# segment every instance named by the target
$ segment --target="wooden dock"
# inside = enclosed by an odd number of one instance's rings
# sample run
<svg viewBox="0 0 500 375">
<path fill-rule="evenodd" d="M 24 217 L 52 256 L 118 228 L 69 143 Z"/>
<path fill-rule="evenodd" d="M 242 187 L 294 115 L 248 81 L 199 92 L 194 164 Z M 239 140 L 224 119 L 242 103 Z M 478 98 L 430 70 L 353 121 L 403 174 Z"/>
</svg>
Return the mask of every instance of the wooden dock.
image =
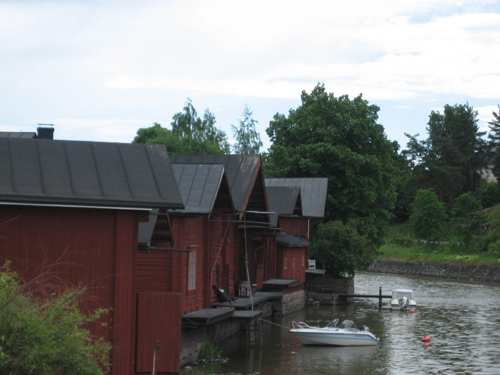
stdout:
<svg viewBox="0 0 500 375">
<path fill-rule="evenodd" d="M 390 298 L 393 296 L 391 295 L 383 295 L 382 292 L 382 287 L 379 287 L 379 294 L 372 295 L 370 294 L 339 294 L 339 297 L 344 298 L 375 298 L 379 299 L 379 308 L 383 307 L 382 306 L 382 299 L 385 298 Z"/>
</svg>

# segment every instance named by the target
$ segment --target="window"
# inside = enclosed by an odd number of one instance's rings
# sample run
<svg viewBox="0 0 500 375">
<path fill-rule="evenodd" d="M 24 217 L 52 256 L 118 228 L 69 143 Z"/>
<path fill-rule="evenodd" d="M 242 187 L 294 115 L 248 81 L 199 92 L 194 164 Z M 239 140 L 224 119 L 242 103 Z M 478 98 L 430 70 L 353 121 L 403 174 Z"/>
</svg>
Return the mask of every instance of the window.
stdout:
<svg viewBox="0 0 500 375">
<path fill-rule="evenodd" d="M 293 258 L 292 263 L 292 268 L 295 269 L 296 264 L 296 260 L 297 259 Z"/>
<path fill-rule="evenodd" d="M 191 251 L 188 256 L 188 290 L 191 290 L 196 289 L 196 253 L 195 251 Z"/>
<path fill-rule="evenodd" d="M 288 260 L 286 257 L 284 260 L 284 267 L 283 267 L 285 270 L 288 269 Z"/>
</svg>

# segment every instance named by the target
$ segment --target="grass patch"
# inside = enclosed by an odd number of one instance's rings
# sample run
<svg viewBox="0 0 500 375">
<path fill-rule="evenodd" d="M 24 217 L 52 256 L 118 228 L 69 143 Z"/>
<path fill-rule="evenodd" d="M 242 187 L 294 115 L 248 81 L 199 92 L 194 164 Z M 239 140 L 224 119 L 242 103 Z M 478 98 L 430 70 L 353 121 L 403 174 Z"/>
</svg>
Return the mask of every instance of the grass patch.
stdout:
<svg viewBox="0 0 500 375">
<path fill-rule="evenodd" d="M 435 245 L 429 248 L 426 244 L 417 244 L 407 247 L 391 244 L 387 244 L 379 247 L 379 255 L 378 259 L 385 260 L 410 261 L 417 261 L 435 263 L 469 264 L 472 265 L 500 265 L 500 258 L 499 254 L 481 253 L 468 253 L 466 249 L 461 248 L 455 245 Z"/>
</svg>

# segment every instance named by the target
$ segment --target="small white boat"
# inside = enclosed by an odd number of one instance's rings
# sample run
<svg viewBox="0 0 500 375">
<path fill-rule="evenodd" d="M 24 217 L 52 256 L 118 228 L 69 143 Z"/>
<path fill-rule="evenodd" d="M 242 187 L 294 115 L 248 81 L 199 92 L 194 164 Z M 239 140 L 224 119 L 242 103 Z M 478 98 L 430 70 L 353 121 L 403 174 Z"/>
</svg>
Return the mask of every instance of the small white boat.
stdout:
<svg viewBox="0 0 500 375">
<path fill-rule="evenodd" d="M 414 296 L 414 292 L 409 289 L 397 289 L 392 292 L 391 302 L 390 302 L 392 310 L 402 311 L 413 310 L 416 308 L 416 302 Z"/>
<path fill-rule="evenodd" d="M 329 324 L 324 327 L 312 327 L 303 322 L 292 322 L 293 327 L 290 331 L 306 345 L 321 345 L 344 346 L 373 346 L 379 344 L 379 339 L 369 331 L 368 327 L 364 326 L 359 330 L 351 320 L 344 320 L 337 328 L 338 319 L 334 319 Z"/>
</svg>

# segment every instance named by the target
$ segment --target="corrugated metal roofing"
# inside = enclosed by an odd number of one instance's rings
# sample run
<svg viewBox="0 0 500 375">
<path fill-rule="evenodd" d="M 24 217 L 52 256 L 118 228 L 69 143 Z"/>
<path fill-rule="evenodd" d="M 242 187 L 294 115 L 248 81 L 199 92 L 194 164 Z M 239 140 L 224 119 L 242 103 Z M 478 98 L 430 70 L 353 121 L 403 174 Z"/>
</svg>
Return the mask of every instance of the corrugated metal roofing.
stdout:
<svg viewBox="0 0 500 375">
<path fill-rule="evenodd" d="M 120 207 L 125 208 L 184 208 L 170 164 L 165 146 L 134 144 L 94 142 L 65 141 L 13 138 L 0 138 L 0 202 Z"/>
<path fill-rule="evenodd" d="M 171 164 L 185 208 L 174 212 L 207 214 L 212 212 L 224 173 L 224 167 L 219 164 L 206 165 L 200 164 Z"/>
<path fill-rule="evenodd" d="M 300 188 L 296 186 L 287 186 L 281 187 L 271 186 L 273 187 L 266 186 L 266 190 L 269 208 L 270 212 L 275 212 L 270 217 L 271 222 L 274 227 L 278 226 L 277 225 L 278 215 L 293 215 L 294 211 L 300 192 Z"/>
<path fill-rule="evenodd" d="M 6 137 L 13 138 L 23 138 L 32 139 L 37 137 L 37 134 L 34 132 L 0 132 L 0 138 L 8 138 Z"/>
<path fill-rule="evenodd" d="M 300 187 L 302 204 L 302 215 L 306 217 L 324 217 L 326 205 L 328 178 L 270 178 L 265 180 L 266 187 L 287 186 L 296 186 Z"/>
<path fill-rule="evenodd" d="M 253 179 L 257 169 L 260 164 L 260 155 L 171 155 L 170 157 L 172 164 L 219 164 L 223 165 L 227 176 L 229 185 L 236 210 L 242 211 L 244 207 L 246 199 L 252 187 Z"/>
</svg>

